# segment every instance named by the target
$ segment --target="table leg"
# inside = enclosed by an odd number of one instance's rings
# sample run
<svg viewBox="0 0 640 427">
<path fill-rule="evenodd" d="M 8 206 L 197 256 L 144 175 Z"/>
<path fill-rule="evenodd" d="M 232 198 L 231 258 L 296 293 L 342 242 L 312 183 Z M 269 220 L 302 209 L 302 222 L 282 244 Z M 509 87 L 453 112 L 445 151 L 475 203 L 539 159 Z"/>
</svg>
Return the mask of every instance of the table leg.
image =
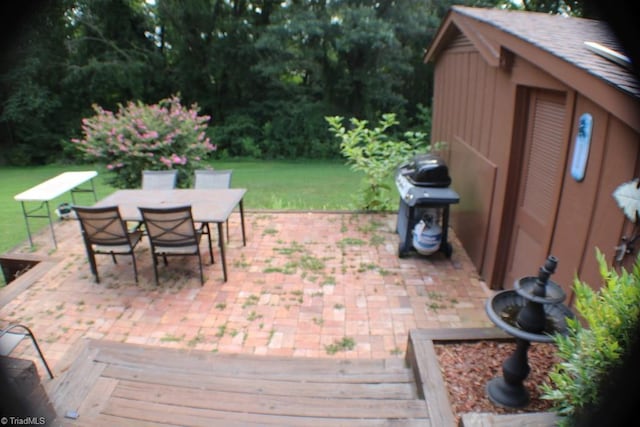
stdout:
<svg viewBox="0 0 640 427">
<path fill-rule="evenodd" d="M 97 196 L 97 192 L 96 194 L 94 179 L 92 179 L 90 180 L 91 186 L 91 190 L 93 194 L 94 198 L 95 203 L 96 202 L 98 201 Z"/>
<path fill-rule="evenodd" d="M 21 201 L 21 206 L 22 208 L 25 221 L 28 235 L 29 242 L 31 247 L 33 247 L 33 243 L 28 219 L 29 215 L 26 209 L 24 201 Z"/>
<path fill-rule="evenodd" d="M 227 280 L 226 258 L 225 253 L 225 249 L 224 234 L 223 225 L 222 221 L 217 223 L 218 233 L 218 239 L 220 250 L 223 273 L 224 282 L 228 281 Z"/>
<path fill-rule="evenodd" d="M 91 187 L 90 189 L 77 187 L 70 190 L 70 193 L 72 198 L 72 202 L 75 206 L 76 203 L 75 198 L 75 193 L 86 193 L 90 192 L 93 193 L 94 199 L 96 203 L 97 201 L 97 194 L 95 188 L 94 180 L 92 179 L 88 182 L 90 182 Z"/>
<path fill-rule="evenodd" d="M 25 202 L 21 200 L 21 204 L 23 212 L 27 229 L 30 246 L 32 247 L 34 246 L 31 233 L 29 222 L 28 218 L 47 218 L 48 220 L 54 246 L 57 250 L 57 242 L 55 237 L 54 226 L 51 216 L 49 202 L 47 201 L 42 202 L 39 207 L 28 211 L 25 206 Z M 33 213 L 43 208 L 44 206 L 46 209 L 46 215 L 43 214 L 39 215 L 34 215 Z"/>
<path fill-rule="evenodd" d="M 239 205 L 241 220 L 242 233 L 243 241 L 243 246 L 247 246 L 246 245 L 245 224 L 244 217 L 243 200 L 240 200 Z"/>
<path fill-rule="evenodd" d="M 46 205 L 47 215 L 49 222 L 51 232 L 53 240 L 54 246 L 57 250 L 57 242 L 55 237 L 53 221 L 52 220 L 50 210 L 49 203 L 47 200 L 45 203 Z"/>
</svg>

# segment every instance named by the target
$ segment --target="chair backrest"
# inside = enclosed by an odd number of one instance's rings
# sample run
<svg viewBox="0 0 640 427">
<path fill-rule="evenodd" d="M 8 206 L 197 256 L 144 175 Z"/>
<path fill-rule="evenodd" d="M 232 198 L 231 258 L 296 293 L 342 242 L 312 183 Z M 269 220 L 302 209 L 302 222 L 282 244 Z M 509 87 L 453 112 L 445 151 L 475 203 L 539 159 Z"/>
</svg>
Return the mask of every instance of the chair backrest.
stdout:
<svg viewBox="0 0 640 427">
<path fill-rule="evenodd" d="M 8 356 L 22 340 L 26 335 L 26 333 L 13 332 L 9 330 L 0 330 L 0 355 L 4 356 Z"/>
<path fill-rule="evenodd" d="M 174 189 L 176 185 L 178 170 L 164 170 L 160 171 L 144 170 L 142 174 L 142 189 L 149 190 L 161 190 Z"/>
<path fill-rule="evenodd" d="M 195 176 L 194 189 L 205 189 L 228 188 L 231 186 L 232 170 L 195 170 Z"/>
<path fill-rule="evenodd" d="M 172 247 L 176 248 L 194 245 L 198 245 L 198 236 L 196 232 L 192 215 L 191 206 L 178 206 L 180 207 L 158 208 L 139 208 L 142 215 L 146 230 L 152 246 Z"/>
<path fill-rule="evenodd" d="M 107 246 L 111 246 L 130 245 L 130 242 L 127 229 L 125 224 L 121 217 L 119 210 L 117 206 L 105 207 L 87 207 L 73 206 L 78 219 L 79 219 L 84 238 L 88 243 L 93 244 Z"/>
<path fill-rule="evenodd" d="M 28 336 L 31 340 L 43 363 L 51 379 L 55 378 L 43 354 L 36 338 L 30 328 L 22 324 L 11 324 L 0 330 L 0 355 L 8 357 L 21 341 L 23 339 Z"/>
</svg>

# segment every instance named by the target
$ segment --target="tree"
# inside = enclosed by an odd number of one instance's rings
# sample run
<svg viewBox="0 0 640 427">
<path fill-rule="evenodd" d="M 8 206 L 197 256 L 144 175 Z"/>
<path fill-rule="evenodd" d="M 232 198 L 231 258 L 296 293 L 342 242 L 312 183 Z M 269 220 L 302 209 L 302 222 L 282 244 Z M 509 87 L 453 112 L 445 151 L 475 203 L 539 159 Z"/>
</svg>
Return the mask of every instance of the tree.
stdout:
<svg viewBox="0 0 640 427">
<path fill-rule="evenodd" d="M 65 105 L 83 116 L 89 111 L 93 102 L 105 108 L 115 108 L 119 103 L 131 100 L 156 101 L 159 95 L 166 95 L 166 77 L 162 72 L 164 67 L 163 59 L 153 38 L 148 36 L 153 33 L 153 23 L 146 11 L 143 0 L 76 0 L 71 8 L 66 11 L 66 17 L 71 36 L 68 42 L 69 56 L 64 84 L 66 96 Z"/>
<path fill-rule="evenodd" d="M 527 11 L 551 13 L 552 14 L 563 14 L 587 18 L 596 18 L 597 16 L 596 10 L 587 2 L 583 0 L 522 0 L 523 9 Z"/>
<path fill-rule="evenodd" d="M 12 43 L 2 50 L 0 93 L 2 104 L 0 112 L 0 121 L 3 125 L 0 134 L 0 142 L 4 159 L 0 159 L 15 164 L 41 164 L 49 161 L 67 132 L 64 119 L 66 115 L 60 81 L 64 78 L 65 70 L 66 52 L 63 44 L 66 34 L 62 17 L 66 6 L 61 2 L 53 2 L 30 11 L 29 15 L 9 38 Z"/>
</svg>

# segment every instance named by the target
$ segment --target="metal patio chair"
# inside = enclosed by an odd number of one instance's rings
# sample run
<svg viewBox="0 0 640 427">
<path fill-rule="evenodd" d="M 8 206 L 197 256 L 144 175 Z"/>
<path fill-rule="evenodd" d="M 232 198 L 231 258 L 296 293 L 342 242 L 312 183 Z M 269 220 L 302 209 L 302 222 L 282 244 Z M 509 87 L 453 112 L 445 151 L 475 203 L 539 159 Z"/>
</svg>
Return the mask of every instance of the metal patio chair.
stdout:
<svg viewBox="0 0 640 427">
<path fill-rule="evenodd" d="M 194 189 L 222 189 L 231 187 L 231 183 L 233 170 L 228 169 L 226 170 L 200 169 L 194 171 Z M 227 219 L 226 225 L 227 242 L 229 239 L 229 223 Z M 209 232 L 208 224 L 206 227 L 205 232 Z"/>
<path fill-rule="evenodd" d="M 116 255 L 131 255 L 136 283 L 138 283 L 137 265 L 134 253 L 134 249 L 141 239 L 143 233 L 139 230 L 129 231 L 121 217 L 119 210 L 116 206 L 98 208 L 73 206 L 80 223 L 82 235 L 84 242 L 92 273 L 93 273 L 98 284 L 99 280 L 95 255 L 111 255 L 113 262 L 117 264 Z"/>
<path fill-rule="evenodd" d="M 163 170 L 159 171 L 151 170 L 144 170 L 142 173 L 142 184 L 141 188 L 147 190 L 161 190 L 174 189 L 176 186 L 178 171 L 176 170 Z"/>
<path fill-rule="evenodd" d="M 55 378 L 44 356 L 32 331 L 27 326 L 20 324 L 10 324 L 10 325 L 1 330 L 0 331 L 0 355 L 5 356 L 9 356 L 22 340 L 27 337 L 30 338 L 51 379 Z"/>
<path fill-rule="evenodd" d="M 226 188 L 230 188 L 233 170 L 223 170 L 201 169 L 199 170 L 195 170 L 195 174 L 194 189 L 207 189 Z"/>
<path fill-rule="evenodd" d="M 144 224 L 151 247 L 156 285 L 159 285 L 157 264 L 159 257 L 162 257 L 166 266 L 168 256 L 197 256 L 199 264 L 201 284 L 204 285 L 204 278 L 203 267 L 199 245 L 203 234 L 207 234 L 210 257 L 212 265 L 214 261 L 210 233 L 203 231 L 204 226 L 196 229 L 192 216 L 191 205 L 165 208 L 139 208 L 142 215 Z"/>
</svg>

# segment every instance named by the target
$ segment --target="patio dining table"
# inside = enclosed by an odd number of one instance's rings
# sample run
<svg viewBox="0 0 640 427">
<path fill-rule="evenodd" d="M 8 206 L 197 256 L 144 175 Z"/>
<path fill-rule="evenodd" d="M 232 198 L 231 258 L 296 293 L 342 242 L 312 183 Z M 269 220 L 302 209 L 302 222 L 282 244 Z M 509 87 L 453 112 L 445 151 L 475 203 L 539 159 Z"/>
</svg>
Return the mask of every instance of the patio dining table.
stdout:
<svg viewBox="0 0 640 427">
<path fill-rule="evenodd" d="M 218 236 L 224 281 L 227 282 L 227 272 L 223 226 L 235 208 L 239 206 L 241 222 L 243 245 L 246 246 L 246 240 L 243 205 L 243 198 L 247 189 L 234 188 L 232 189 L 183 189 L 161 190 L 150 190 L 134 189 L 118 190 L 95 204 L 96 207 L 118 206 L 123 220 L 142 222 L 142 216 L 139 210 L 140 207 L 156 208 L 164 208 L 188 205 L 192 207 L 193 222 L 212 224 L 217 224 Z"/>
</svg>

